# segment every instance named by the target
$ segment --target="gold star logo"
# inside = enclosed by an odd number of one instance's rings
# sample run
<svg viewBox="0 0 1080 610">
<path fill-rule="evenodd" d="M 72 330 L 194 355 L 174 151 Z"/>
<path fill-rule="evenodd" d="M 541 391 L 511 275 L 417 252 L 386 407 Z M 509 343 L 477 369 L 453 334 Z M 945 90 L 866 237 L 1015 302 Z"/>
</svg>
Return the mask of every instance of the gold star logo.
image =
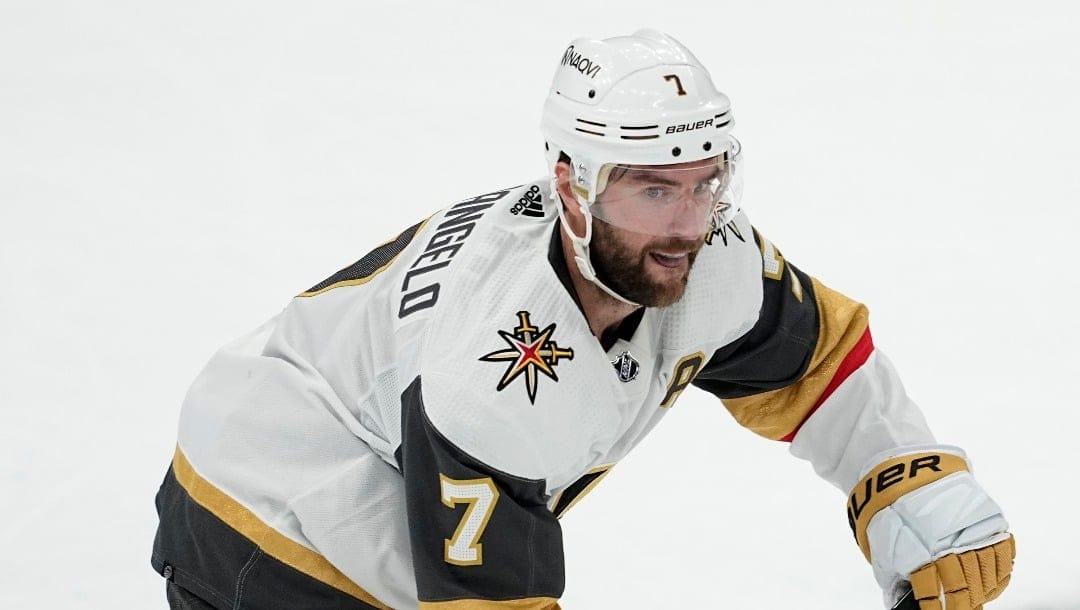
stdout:
<svg viewBox="0 0 1080 610">
<path fill-rule="evenodd" d="M 535 397 L 537 392 L 538 372 L 542 373 L 557 382 L 558 377 L 554 369 L 560 359 L 572 360 L 574 353 L 572 348 L 561 348 L 551 338 L 556 326 L 555 322 L 541 330 L 531 324 L 528 311 L 516 312 L 520 323 L 510 332 L 499 330 L 498 333 L 511 348 L 492 352 L 480 357 L 480 361 L 497 362 L 509 362 L 508 367 L 498 385 L 496 390 L 501 391 L 520 375 L 524 374 L 527 392 L 531 403 L 535 405 Z"/>
</svg>

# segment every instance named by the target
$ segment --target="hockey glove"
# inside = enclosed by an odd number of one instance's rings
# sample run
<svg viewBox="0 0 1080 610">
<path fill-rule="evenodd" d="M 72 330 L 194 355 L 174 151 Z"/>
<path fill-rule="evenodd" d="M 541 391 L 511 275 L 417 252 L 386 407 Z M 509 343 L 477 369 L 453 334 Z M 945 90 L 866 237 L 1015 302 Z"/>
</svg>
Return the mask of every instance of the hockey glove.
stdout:
<svg viewBox="0 0 1080 610">
<path fill-rule="evenodd" d="M 1015 552 L 1014 541 L 999 507 L 973 478 L 963 452 L 955 447 L 931 446 L 895 453 L 868 469 L 852 491 L 848 506 L 848 518 L 862 552 L 871 564 L 875 577 L 882 588 L 886 607 L 891 607 L 911 588 L 921 610 L 981 610 L 984 603 L 998 597 L 1009 581 Z"/>
</svg>

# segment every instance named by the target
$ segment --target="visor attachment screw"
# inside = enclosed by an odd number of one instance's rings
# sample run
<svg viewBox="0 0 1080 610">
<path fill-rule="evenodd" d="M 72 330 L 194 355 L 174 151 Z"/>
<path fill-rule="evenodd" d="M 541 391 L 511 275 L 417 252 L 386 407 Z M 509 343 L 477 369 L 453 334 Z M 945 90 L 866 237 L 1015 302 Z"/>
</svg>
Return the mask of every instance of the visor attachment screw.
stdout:
<svg viewBox="0 0 1080 610">
<path fill-rule="evenodd" d="M 671 152 L 673 156 L 678 157 L 681 153 L 681 149 L 678 147 L 674 147 Z"/>
<path fill-rule="evenodd" d="M 706 151 L 710 151 L 712 147 L 712 143 L 710 142 L 705 142 L 702 148 Z"/>
</svg>

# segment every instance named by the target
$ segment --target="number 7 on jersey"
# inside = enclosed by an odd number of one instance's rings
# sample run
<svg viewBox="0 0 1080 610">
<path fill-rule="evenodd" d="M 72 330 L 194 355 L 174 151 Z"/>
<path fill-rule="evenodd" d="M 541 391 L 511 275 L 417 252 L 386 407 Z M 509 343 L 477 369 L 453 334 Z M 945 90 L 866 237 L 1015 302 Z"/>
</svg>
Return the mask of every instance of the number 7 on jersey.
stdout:
<svg viewBox="0 0 1080 610">
<path fill-rule="evenodd" d="M 483 563 L 483 546 L 479 540 L 485 529 L 499 497 L 498 489 L 490 477 L 464 480 L 452 479 L 440 473 L 441 500 L 443 504 L 451 508 L 462 503 L 468 504 L 464 514 L 452 537 L 444 540 L 444 560 L 448 563 L 461 566 L 479 565 Z"/>
</svg>

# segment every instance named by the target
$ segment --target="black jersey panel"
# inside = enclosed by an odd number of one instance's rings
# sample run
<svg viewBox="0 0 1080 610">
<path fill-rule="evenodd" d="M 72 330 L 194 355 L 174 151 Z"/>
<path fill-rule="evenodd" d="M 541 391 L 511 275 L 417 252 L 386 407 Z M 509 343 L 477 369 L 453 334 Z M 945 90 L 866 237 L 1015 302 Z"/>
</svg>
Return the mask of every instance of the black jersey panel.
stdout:
<svg viewBox="0 0 1080 610">
<path fill-rule="evenodd" d="M 170 467 L 156 497 L 157 509 L 160 521 L 154 542 L 151 563 L 155 570 L 176 584 L 218 608 L 240 607 L 253 609 L 308 608 L 373 609 L 387 607 L 367 603 L 280 561 L 259 545 L 232 527 L 194 499 L 177 479 L 174 468 Z M 373 602 L 379 602 L 361 590 L 359 594 Z"/>
<path fill-rule="evenodd" d="M 565 586 L 561 526 L 546 505 L 545 482 L 513 476 L 476 461 L 442 437 L 425 415 L 419 376 L 402 394 L 402 444 L 395 455 L 404 474 L 411 546 L 420 602 L 483 600 L 497 601 L 560 597 Z"/>
<path fill-rule="evenodd" d="M 819 339 L 820 317 L 811 277 L 784 260 L 781 279 L 763 277 L 763 300 L 759 318 L 752 329 L 734 342 L 716 351 L 694 380 L 693 384 L 721 398 L 733 398 L 747 396 L 786 387 L 798 381 L 808 369 Z"/>
</svg>

